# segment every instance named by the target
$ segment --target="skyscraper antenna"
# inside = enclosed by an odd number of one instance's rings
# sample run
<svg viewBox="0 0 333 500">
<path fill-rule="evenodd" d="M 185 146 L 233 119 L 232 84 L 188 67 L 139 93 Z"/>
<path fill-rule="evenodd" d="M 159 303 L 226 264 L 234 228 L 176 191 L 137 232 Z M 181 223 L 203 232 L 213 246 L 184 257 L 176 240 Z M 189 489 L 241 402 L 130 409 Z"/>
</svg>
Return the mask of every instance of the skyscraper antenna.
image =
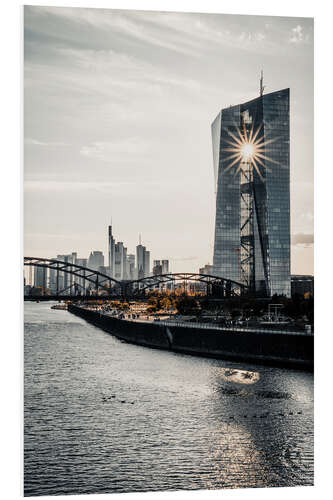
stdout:
<svg viewBox="0 0 333 500">
<path fill-rule="evenodd" d="M 264 91 L 265 87 L 263 84 L 263 70 L 261 70 L 260 86 L 260 96 L 263 96 Z"/>
<path fill-rule="evenodd" d="M 141 233 L 139 233 L 139 245 L 141 245 Z"/>
</svg>

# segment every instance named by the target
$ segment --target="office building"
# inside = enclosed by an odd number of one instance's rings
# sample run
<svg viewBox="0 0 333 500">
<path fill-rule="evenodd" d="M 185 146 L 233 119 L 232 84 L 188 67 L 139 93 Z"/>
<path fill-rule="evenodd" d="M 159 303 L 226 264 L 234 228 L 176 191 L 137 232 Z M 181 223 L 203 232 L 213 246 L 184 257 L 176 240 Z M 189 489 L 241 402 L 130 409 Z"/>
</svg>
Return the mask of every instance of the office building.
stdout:
<svg viewBox="0 0 333 500">
<path fill-rule="evenodd" d="M 153 275 L 168 274 L 169 272 L 169 261 L 165 259 L 163 260 L 154 260 L 153 263 Z"/>
<path fill-rule="evenodd" d="M 76 282 L 79 288 L 80 293 L 84 293 L 86 288 L 87 288 L 88 284 L 83 278 L 80 278 L 76 277 Z M 76 264 L 79 266 L 86 268 L 88 267 L 88 259 L 86 258 L 77 258 L 76 260 Z"/>
<path fill-rule="evenodd" d="M 51 295 L 58 293 L 57 292 L 57 273 L 55 269 L 49 269 L 49 287 Z"/>
<path fill-rule="evenodd" d="M 41 288 L 42 292 L 42 294 L 45 294 L 47 289 L 47 268 L 39 267 L 35 267 L 34 274 L 34 287 L 37 288 Z"/>
<path fill-rule="evenodd" d="M 205 266 L 199 269 L 199 274 L 208 275 L 213 275 L 213 265 L 207 264 Z"/>
<path fill-rule="evenodd" d="M 161 275 L 162 273 L 162 265 L 160 260 L 154 260 L 153 263 L 153 274 L 154 276 Z"/>
<path fill-rule="evenodd" d="M 93 270 L 98 271 L 98 270 L 100 266 L 104 266 L 104 256 L 102 252 L 100 251 L 94 251 L 90 253 L 88 260 L 88 268 Z"/>
<path fill-rule="evenodd" d="M 150 275 L 150 253 L 146 248 L 146 247 L 141 244 L 141 237 L 140 235 L 139 241 L 139 245 L 137 245 L 136 250 L 137 273 L 138 280 L 139 279 L 146 277 Z"/>
<path fill-rule="evenodd" d="M 123 242 L 117 242 L 115 245 L 115 265 L 114 270 L 115 268 L 114 278 L 118 280 L 122 280 L 127 279 L 127 248 L 125 247 L 124 246 Z"/>
<path fill-rule="evenodd" d="M 212 124 L 213 157 L 216 194 L 216 211 L 213 268 L 213 274 L 245 284 L 251 293 L 269 297 L 275 294 L 290 296 L 290 143 L 289 120 L 289 88 L 264 95 L 261 81 L 260 97 L 242 104 L 235 105 L 221 110 Z"/>
<path fill-rule="evenodd" d="M 150 251 L 146 250 L 145 249 L 144 258 L 144 273 L 145 277 L 148 276 L 150 276 Z"/>
<path fill-rule="evenodd" d="M 127 279 L 130 280 L 134 280 L 136 276 L 135 271 L 135 256 L 134 254 L 130 254 L 128 255 L 127 256 Z"/>
<path fill-rule="evenodd" d="M 78 283 L 80 279 L 77 277 L 68 273 L 62 272 L 57 273 L 56 269 L 50 269 L 48 282 L 49 282 L 50 293 L 53 294 L 57 293 L 57 291 L 62 291 L 66 290 L 69 294 L 75 282 Z M 77 264 L 80 259 L 77 259 L 77 252 L 73 252 L 70 254 L 58 254 L 55 260 L 68 263 Z"/>
<path fill-rule="evenodd" d="M 164 259 L 163 261 L 162 259 L 162 274 L 168 274 L 169 272 L 169 260 Z"/>
</svg>

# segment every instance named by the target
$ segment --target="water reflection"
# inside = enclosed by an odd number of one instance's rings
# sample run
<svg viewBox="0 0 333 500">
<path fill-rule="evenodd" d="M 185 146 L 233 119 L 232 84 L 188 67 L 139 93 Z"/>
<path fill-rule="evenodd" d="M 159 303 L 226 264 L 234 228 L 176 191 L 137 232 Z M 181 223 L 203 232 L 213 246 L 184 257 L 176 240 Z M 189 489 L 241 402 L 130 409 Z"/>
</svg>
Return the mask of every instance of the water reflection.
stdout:
<svg viewBox="0 0 333 500">
<path fill-rule="evenodd" d="M 211 450 L 210 457 L 215 473 L 214 483 L 209 484 L 207 488 L 225 487 L 229 488 L 236 487 L 265 487 L 274 485 L 270 477 L 265 454 L 257 447 L 249 430 L 246 426 L 236 422 L 222 424 L 218 432 L 214 436 L 214 444 Z"/>
<path fill-rule="evenodd" d="M 214 397 L 208 410 L 213 421 L 220 424 L 220 434 L 216 435 L 212 453 L 216 465 L 225 487 L 234 487 L 236 476 L 239 484 L 246 486 L 290 486 L 291 477 L 293 485 L 313 485 L 313 379 L 310 374 L 284 369 L 264 367 L 257 371 L 253 369 L 244 370 L 230 365 L 226 367 L 216 367 L 212 372 L 211 384 L 214 389 Z"/>
</svg>

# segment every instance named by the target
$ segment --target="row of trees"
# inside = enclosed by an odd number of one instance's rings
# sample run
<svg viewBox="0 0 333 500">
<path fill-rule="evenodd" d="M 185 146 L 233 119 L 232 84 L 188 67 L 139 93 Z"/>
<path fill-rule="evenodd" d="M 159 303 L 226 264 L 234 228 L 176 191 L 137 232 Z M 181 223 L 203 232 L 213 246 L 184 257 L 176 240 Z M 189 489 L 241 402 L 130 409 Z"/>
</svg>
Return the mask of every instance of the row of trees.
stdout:
<svg viewBox="0 0 333 500">
<path fill-rule="evenodd" d="M 208 312 L 217 314 L 228 313 L 234 319 L 240 316 L 244 316 L 248 318 L 257 317 L 268 311 L 268 304 L 283 304 L 283 314 L 284 314 L 295 320 L 305 318 L 312 324 L 314 320 L 314 302 L 312 296 L 305 298 L 299 295 L 292 298 L 288 298 L 276 295 L 269 299 L 262 299 L 247 297 L 236 297 L 226 298 L 222 301 L 217 302 L 208 298 L 199 300 L 196 296 L 163 294 L 152 292 L 148 300 L 147 313 L 151 314 L 164 311 L 169 312 L 174 311 L 182 315 L 194 315 L 199 317 Z M 113 301 L 111 306 L 120 310 L 127 311 L 131 308 L 127 302 Z"/>
<path fill-rule="evenodd" d="M 268 311 L 268 304 L 283 304 L 283 313 L 293 319 L 299 319 L 305 317 L 312 325 L 314 320 L 314 301 L 312 296 L 305 298 L 300 295 L 291 298 L 275 295 L 269 299 L 262 299 L 247 297 L 239 297 L 225 298 L 222 302 L 217 302 L 208 298 L 199 300 L 194 296 L 189 296 L 185 295 L 179 296 L 173 296 L 169 295 L 165 296 L 156 294 L 157 295 L 151 295 L 148 301 L 148 312 L 153 313 L 162 310 L 166 311 L 175 310 L 180 314 L 201 316 L 205 312 L 227 312 L 234 318 L 241 315 L 249 317 L 257 317 Z"/>
</svg>

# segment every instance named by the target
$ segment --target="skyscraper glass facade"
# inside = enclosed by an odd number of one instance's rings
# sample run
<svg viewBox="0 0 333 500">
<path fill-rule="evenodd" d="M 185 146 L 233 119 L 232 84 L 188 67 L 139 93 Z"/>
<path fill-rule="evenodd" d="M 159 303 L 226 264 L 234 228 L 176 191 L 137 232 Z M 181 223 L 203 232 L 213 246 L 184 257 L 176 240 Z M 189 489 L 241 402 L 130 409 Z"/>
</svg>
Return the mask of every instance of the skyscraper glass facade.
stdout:
<svg viewBox="0 0 333 500">
<path fill-rule="evenodd" d="M 216 193 L 216 209 L 214 255 L 213 262 L 214 274 L 247 284 L 252 291 L 262 295 L 271 296 L 275 294 L 290 296 L 290 146 L 289 115 L 289 88 L 264 95 L 246 103 L 222 109 L 212 124 L 213 157 Z M 251 152 L 243 152 L 250 148 Z"/>
</svg>

